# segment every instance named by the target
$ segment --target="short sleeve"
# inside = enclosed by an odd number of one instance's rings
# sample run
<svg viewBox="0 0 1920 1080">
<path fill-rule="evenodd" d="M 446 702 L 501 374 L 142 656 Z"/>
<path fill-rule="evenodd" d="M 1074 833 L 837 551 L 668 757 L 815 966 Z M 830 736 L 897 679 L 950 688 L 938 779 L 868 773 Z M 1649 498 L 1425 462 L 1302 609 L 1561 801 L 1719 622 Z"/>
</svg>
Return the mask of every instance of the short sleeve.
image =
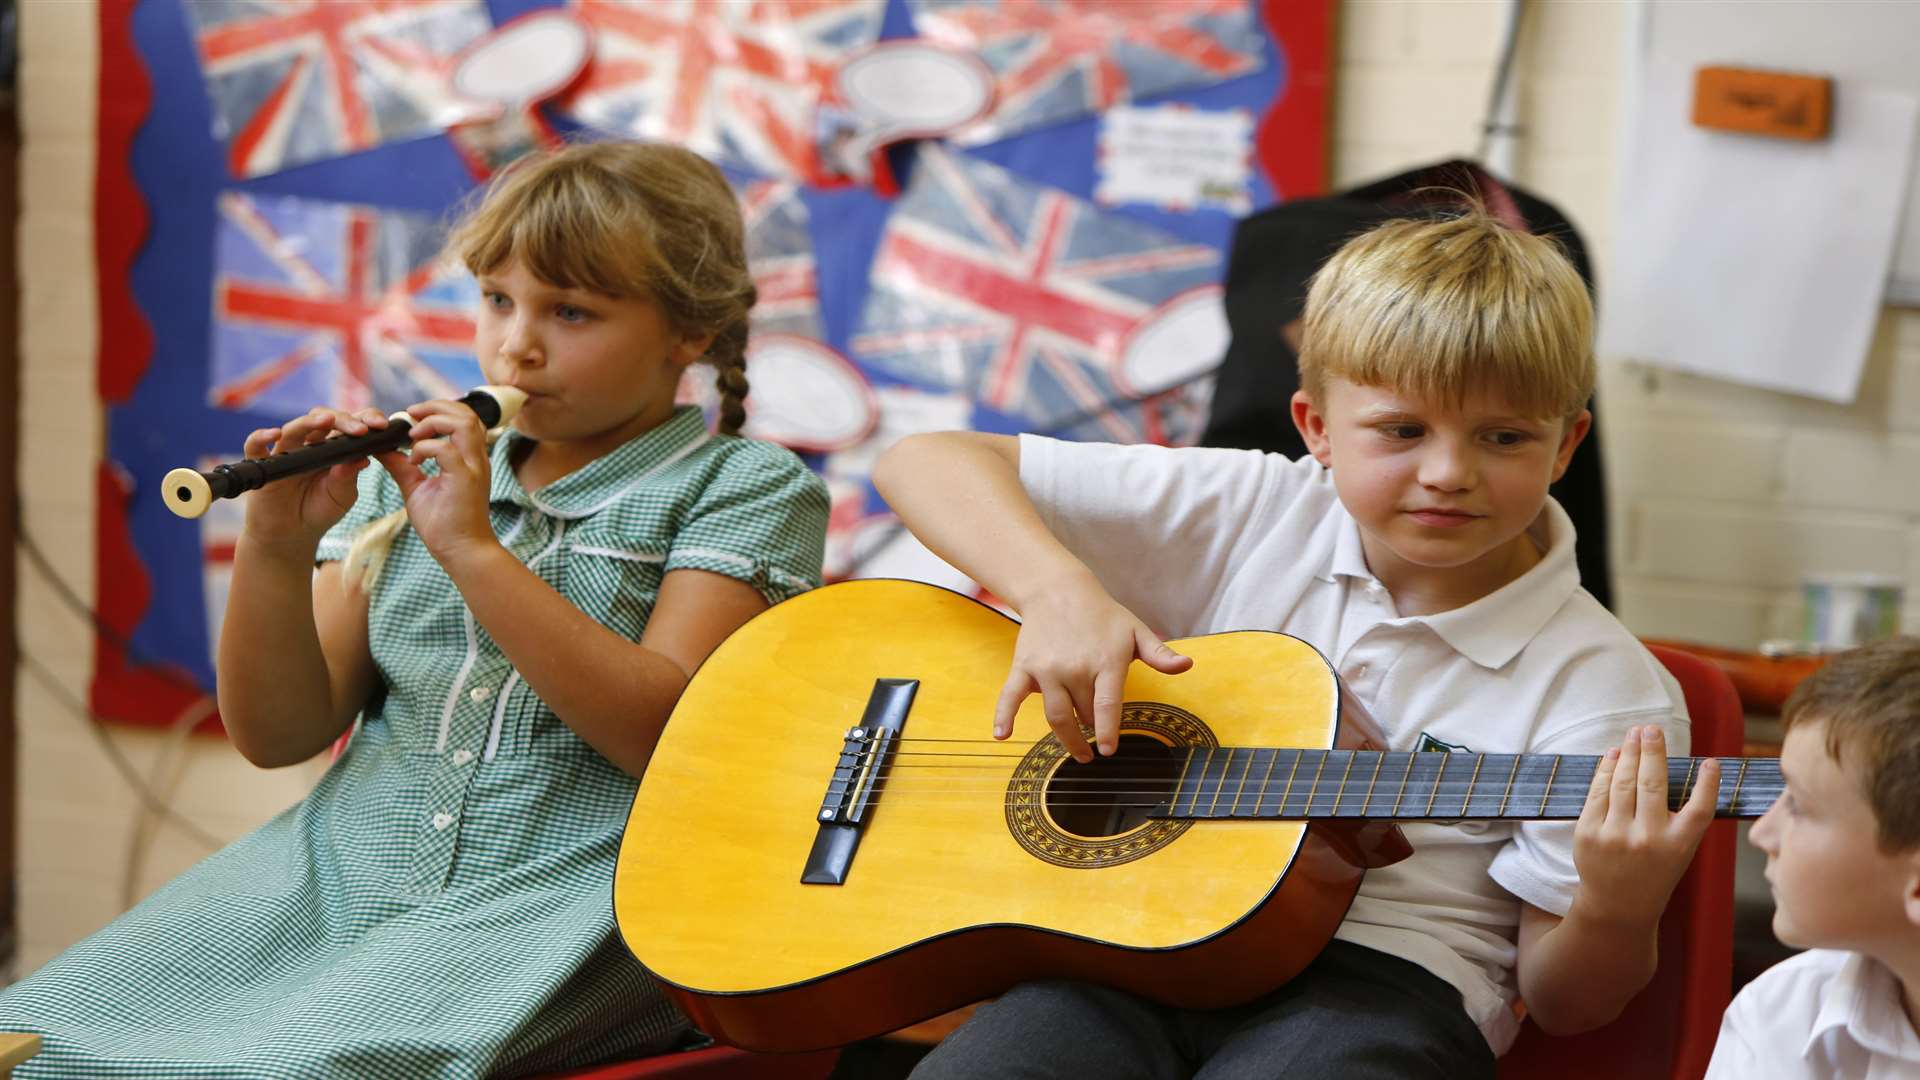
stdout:
<svg viewBox="0 0 1920 1080">
<path fill-rule="evenodd" d="M 1567 914 L 1580 883 L 1573 859 L 1574 821 L 1524 822 L 1515 829 L 1513 838 L 1496 853 L 1488 872 L 1497 883 L 1524 902 L 1558 917 Z M 1669 755 L 1686 755 L 1690 748 L 1690 728 L 1682 708 L 1614 713 L 1574 725 L 1526 750 L 1531 753 L 1599 755 L 1621 744 L 1628 730 L 1639 725 L 1658 724 L 1664 732 Z"/>
<path fill-rule="evenodd" d="M 404 504 L 397 486 L 386 470 L 377 463 L 370 463 L 368 467 L 360 471 L 356 478 L 356 500 L 345 516 L 323 536 L 315 556 L 316 563 L 341 560 L 345 558 L 355 537 L 369 523 L 394 511 L 402 509 Z"/>
<path fill-rule="evenodd" d="M 699 496 L 672 542 L 664 570 L 697 569 L 727 575 L 752 585 L 771 603 L 777 603 L 820 584 L 828 509 L 826 486 L 792 452 L 769 444 L 744 440 Z"/>
<path fill-rule="evenodd" d="M 1309 458 L 1296 462 L 1258 451 L 1080 443 L 1024 435 L 1020 437 L 1020 480 L 1050 532 L 1089 567 L 1113 597 L 1160 633 L 1180 637 L 1205 629 L 1205 615 L 1224 589 L 1248 534 L 1273 520 L 1269 508 L 1288 504 L 1316 464 Z M 1178 570 L 1173 573 L 1153 573 L 1155 567 Z"/>
</svg>

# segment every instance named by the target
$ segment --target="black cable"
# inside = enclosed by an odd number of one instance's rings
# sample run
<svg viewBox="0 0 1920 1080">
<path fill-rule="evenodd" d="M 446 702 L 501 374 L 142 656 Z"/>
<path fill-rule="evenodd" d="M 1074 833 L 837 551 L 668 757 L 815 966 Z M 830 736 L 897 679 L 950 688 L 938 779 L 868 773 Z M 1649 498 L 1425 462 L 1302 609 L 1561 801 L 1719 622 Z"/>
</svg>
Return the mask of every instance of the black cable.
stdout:
<svg viewBox="0 0 1920 1080">
<path fill-rule="evenodd" d="M 20 666 L 32 673 L 65 708 L 84 721 L 86 727 L 110 762 L 151 813 L 176 824 L 191 837 L 215 850 L 225 844 L 174 810 L 150 788 L 106 732 L 106 721 L 66 688 L 54 672 L 23 649 L 15 649 Z M 145 657 L 132 643 L 113 629 L 53 567 L 45 554 L 26 529 L 24 512 L 16 495 L 14 521 L 16 539 L 42 580 L 104 639 L 132 663 L 156 672 L 163 678 L 205 698 L 206 692 L 199 686 Z"/>
<path fill-rule="evenodd" d="M 65 687 L 53 671 L 28 653 L 21 651 L 17 654 L 20 666 L 34 675 L 61 704 L 85 721 L 85 725 L 113 766 L 151 812 L 172 822 L 196 840 L 215 850 L 225 846 L 225 842 L 216 838 L 176 811 L 150 789 L 105 730 L 105 722 Z"/>
<path fill-rule="evenodd" d="M 1525 6 L 1524 0 L 1513 0 L 1483 122 L 1476 157 L 1483 160 L 1487 157 L 1494 134 L 1517 134 L 1523 129 L 1518 125 L 1506 125 L 1499 122 L 1502 101 L 1513 75 L 1514 62 Z"/>
<path fill-rule="evenodd" d="M 131 665 L 149 670 L 168 682 L 197 695 L 206 696 L 207 690 L 170 667 L 145 656 L 133 642 L 108 624 L 101 615 L 64 580 L 26 529 L 24 513 L 16 497 L 14 520 L 16 538 L 43 581 L 48 584 L 65 604 L 92 626 L 97 634 L 125 658 Z"/>
</svg>

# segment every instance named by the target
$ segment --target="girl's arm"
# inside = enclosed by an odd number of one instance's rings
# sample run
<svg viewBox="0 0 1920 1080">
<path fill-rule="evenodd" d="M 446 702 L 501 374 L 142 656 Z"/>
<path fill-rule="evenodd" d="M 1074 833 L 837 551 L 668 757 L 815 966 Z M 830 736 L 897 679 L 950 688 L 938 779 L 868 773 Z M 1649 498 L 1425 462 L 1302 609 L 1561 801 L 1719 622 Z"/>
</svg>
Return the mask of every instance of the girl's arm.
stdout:
<svg viewBox="0 0 1920 1080">
<path fill-rule="evenodd" d="M 1109 595 L 1090 569 L 1051 534 L 1019 481 L 1019 440 L 967 431 L 908 436 L 882 454 L 873 473 L 876 487 L 913 534 L 935 552 L 1012 605 L 1023 617 L 1013 664 L 996 707 L 993 736 L 1007 739 L 1018 707 L 1031 693 L 1041 693 L 1047 722 L 1068 752 L 1083 763 L 1093 757 L 1080 726 L 1092 726 L 1100 753 L 1111 754 L 1116 749 L 1125 670 L 1136 657 L 1167 674 L 1186 670 L 1192 661 L 1165 646 L 1153 632 Z"/>
<path fill-rule="evenodd" d="M 358 589 L 342 590 L 339 562 L 328 562 L 315 572 L 312 553 L 291 558 L 251 549 L 244 535 L 237 546 L 228 604 L 219 642 L 217 695 L 222 719 L 233 745 L 252 763 L 268 769 L 303 762 L 323 750 L 347 729 L 372 691 L 376 675 L 367 635 L 367 597 Z"/>
<path fill-rule="evenodd" d="M 705 570 L 679 569 L 666 574 L 640 643 L 636 644 L 599 623 L 538 577 L 503 547 L 475 546 L 449 553 L 441 562 L 472 612 L 532 690 L 584 741 L 632 776 L 641 776 L 669 715 L 693 671 L 722 639 L 768 605 L 758 590 L 741 581 Z"/>
<path fill-rule="evenodd" d="M 319 537 L 355 503 L 355 474 L 368 463 L 360 461 L 308 476 L 285 479 L 247 495 L 246 524 L 238 543 L 217 655 L 217 696 L 221 717 L 233 744 L 250 762 L 266 768 L 303 762 L 321 751 L 347 728 L 372 691 L 376 674 L 367 638 L 367 599 L 360 590 L 343 591 L 337 562 L 313 569 Z M 280 428 L 253 432 L 245 447 L 249 458 L 322 440 L 334 429 L 355 435 L 387 424 L 385 418 L 371 411 L 360 417 L 318 408 Z"/>
</svg>

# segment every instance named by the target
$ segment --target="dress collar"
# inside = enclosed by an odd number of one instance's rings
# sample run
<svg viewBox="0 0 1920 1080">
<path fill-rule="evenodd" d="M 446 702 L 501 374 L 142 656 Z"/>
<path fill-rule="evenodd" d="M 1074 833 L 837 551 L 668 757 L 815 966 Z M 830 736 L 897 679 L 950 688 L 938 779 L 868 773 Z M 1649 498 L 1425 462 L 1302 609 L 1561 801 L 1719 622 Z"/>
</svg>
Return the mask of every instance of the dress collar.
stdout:
<svg viewBox="0 0 1920 1080">
<path fill-rule="evenodd" d="M 620 498 L 626 491 L 698 448 L 712 437 L 706 428 L 704 416 L 696 406 L 677 407 L 668 419 L 611 451 L 532 493 L 522 487 L 512 468 L 515 449 L 528 438 L 510 426 L 492 447 L 490 499 L 494 502 L 506 502 L 538 510 L 554 518 L 575 519 L 589 516 Z"/>
</svg>

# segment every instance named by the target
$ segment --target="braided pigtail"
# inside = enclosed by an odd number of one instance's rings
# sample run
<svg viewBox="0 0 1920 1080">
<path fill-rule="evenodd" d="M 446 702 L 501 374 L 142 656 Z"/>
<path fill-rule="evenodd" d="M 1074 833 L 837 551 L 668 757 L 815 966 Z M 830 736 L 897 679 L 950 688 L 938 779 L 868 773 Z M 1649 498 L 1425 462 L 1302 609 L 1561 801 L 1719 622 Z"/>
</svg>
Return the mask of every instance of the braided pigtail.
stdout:
<svg viewBox="0 0 1920 1080">
<path fill-rule="evenodd" d="M 350 592 L 356 583 L 362 592 L 370 594 L 383 569 L 395 539 L 408 523 L 407 511 L 403 508 L 371 521 L 360 529 L 354 536 L 342 566 L 341 584 L 343 588 Z"/>
<path fill-rule="evenodd" d="M 738 435 L 747 418 L 744 403 L 750 389 L 746 369 L 746 346 L 749 332 L 747 320 L 742 318 L 729 325 L 716 336 L 706 358 L 717 368 L 715 385 L 719 395 L 719 411 L 718 430 L 721 435 Z"/>
</svg>

